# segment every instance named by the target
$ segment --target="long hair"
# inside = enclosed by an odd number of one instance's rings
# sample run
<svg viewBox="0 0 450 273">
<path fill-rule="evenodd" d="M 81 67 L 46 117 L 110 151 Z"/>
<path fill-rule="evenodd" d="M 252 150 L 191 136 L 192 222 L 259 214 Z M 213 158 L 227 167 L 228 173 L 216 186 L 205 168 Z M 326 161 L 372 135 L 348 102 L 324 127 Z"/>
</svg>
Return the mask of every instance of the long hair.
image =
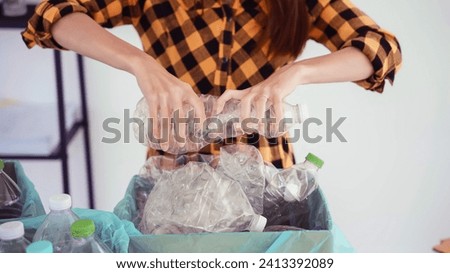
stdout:
<svg viewBox="0 0 450 273">
<path fill-rule="evenodd" d="M 268 14 L 266 20 L 262 39 L 259 44 L 269 41 L 269 53 L 275 57 L 287 57 L 296 58 L 302 52 L 307 41 L 310 28 L 310 24 L 308 12 L 305 0 L 263 0 L 267 2 Z"/>
<path fill-rule="evenodd" d="M 307 41 L 310 28 L 310 24 L 308 12 L 305 0 L 264 0 L 268 9 L 268 13 L 263 23 L 263 34 L 261 38 L 258 42 L 260 48 L 267 42 L 269 42 L 269 55 L 276 57 L 295 58 L 301 54 Z M 198 0 L 195 2 L 203 8 L 204 0 Z"/>
</svg>

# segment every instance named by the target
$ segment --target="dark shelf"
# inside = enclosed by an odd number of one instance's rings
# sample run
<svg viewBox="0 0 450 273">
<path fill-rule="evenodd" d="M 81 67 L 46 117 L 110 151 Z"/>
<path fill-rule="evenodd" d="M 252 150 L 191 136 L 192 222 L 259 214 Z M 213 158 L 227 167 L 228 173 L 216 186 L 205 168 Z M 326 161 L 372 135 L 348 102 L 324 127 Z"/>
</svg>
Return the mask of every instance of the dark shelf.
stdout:
<svg viewBox="0 0 450 273">
<path fill-rule="evenodd" d="M 26 14 L 22 16 L 12 17 L 7 17 L 3 15 L 3 10 L 0 4 L 0 28 L 20 28 L 24 29 L 26 26 L 29 19 L 30 19 L 34 12 L 36 5 L 27 5 L 27 12 Z"/>
<path fill-rule="evenodd" d="M 61 144 L 59 144 L 53 151 L 53 152 L 47 155 L 43 154 L 30 155 L 18 154 L 2 154 L 1 153 L 0 158 L 4 159 L 27 160 L 53 160 L 60 159 L 62 153 Z M 72 127 L 67 131 L 66 132 L 66 137 L 69 144 L 75 136 L 79 129 L 80 130 L 85 126 L 84 121 L 79 121 L 75 123 L 74 123 Z"/>
<path fill-rule="evenodd" d="M 70 194 L 68 158 L 68 146 L 73 138 L 79 130 L 83 130 L 83 134 L 85 153 L 86 172 L 88 184 L 89 207 L 94 208 L 93 178 L 91 165 L 89 135 L 89 127 L 87 115 L 87 102 L 84 76 L 83 59 L 80 55 L 77 55 L 77 62 L 80 87 L 80 92 L 82 112 L 82 119 L 74 124 L 69 130 L 61 129 L 65 127 L 64 94 L 61 53 L 57 50 L 54 50 L 54 63 L 56 78 L 57 103 L 59 124 L 59 130 L 60 142 L 53 152 L 47 155 L 35 155 L 31 154 L 25 155 L 0 155 L 0 157 L 5 159 L 28 160 L 61 160 L 63 187 L 63 192 Z M 0 4 L 0 28 L 4 28 L 25 29 L 28 21 L 34 13 L 36 6 L 35 4 L 27 6 L 27 12 L 24 16 L 10 17 L 3 16 L 3 11 Z"/>
</svg>

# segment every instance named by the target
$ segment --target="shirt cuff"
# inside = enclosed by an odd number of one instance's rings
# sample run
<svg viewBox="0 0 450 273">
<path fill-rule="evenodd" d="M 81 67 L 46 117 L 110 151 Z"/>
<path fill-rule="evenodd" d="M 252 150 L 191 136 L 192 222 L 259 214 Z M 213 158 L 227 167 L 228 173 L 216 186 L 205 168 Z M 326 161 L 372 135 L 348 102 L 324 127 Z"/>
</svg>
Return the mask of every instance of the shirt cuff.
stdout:
<svg viewBox="0 0 450 273">
<path fill-rule="evenodd" d="M 85 7 L 73 2 L 62 2 L 55 5 L 45 1 L 37 6 L 33 15 L 28 22 L 26 29 L 21 34 L 24 41 L 28 48 L 31 48 L 36 45 L 40 46 L 44 48 L 65 49 L 54 40 L 51 31 L 51 26 L 66 15 L 76 12 L 88 13 Z"/>
<path fill-rule="evenodd" d="M 361 52 L 367 56 L 371 63 L 375 72 L 368 78 L 364 80 L 356 81 L 355 83 L 363 88 L 381 93 L 383 92 L 386 79 L 392 85 L 394 81 L 397 68 L 397 64 L 401 63 L 400 57 L 401 58 L 399 46 L 396 38 L 388 33 L 382 33 L 375 31 L 368 31 L 362 36 L 346 41 L 341 48 L 352 47 L 358 48 Z"/>
</svg>

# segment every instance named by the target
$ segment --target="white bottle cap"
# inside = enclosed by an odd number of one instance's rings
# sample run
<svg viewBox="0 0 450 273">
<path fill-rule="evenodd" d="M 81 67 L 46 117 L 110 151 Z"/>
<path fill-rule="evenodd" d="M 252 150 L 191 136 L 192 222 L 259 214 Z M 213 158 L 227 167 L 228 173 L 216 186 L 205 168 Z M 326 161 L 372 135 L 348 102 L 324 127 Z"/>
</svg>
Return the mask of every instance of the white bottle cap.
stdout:
<svg viewBox="0 0 450 273">
<path fill-rule="evenodd" d="M 300 192 L 300 187 L 296 184 L 292 183 L 288 183 L 286 186 L 284 193 L 284 197 L 285 201 L 290 202 L 294 202 L 299 200 L 299 198 L 298 196 Z"/>
<path fill-rule="evenodd" d="M 12 240 L 17 239 L 23 236 L 24 236 L 24 226 L 22 222 L 18 221 L 14 221 L 6 223 L 0 225 L 0 240 Z"/>
<path fill-rule="evenodd" d="M 72 203 L 71 196 L 67 194 L 58 194 L 51 196 L 49 199 L 49 204 L 50 210 L 54 210 L 58 211 L 59 210 L 63 210 L 70 209 L 72 205 Z"/>
<path fill-rule="evenodd" d="M 249 227 L 249 231 L 254 232 L 262 232 L 264 229 L 267 223 L 267 219 L 264 217 L 260 215 L 256 215 L 252 220 Z"/>
</svg>

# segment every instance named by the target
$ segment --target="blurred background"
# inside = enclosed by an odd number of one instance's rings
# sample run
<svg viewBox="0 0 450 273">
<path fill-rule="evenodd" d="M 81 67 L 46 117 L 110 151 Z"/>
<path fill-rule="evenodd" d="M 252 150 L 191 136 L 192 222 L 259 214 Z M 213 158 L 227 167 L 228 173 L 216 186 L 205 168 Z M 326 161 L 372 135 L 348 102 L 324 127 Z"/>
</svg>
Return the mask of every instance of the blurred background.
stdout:
<svg viewBox="0 0 450 273">
<path fill-rule="evenodd" d="M 340 130 L 348 142 L 342 143 L 335 137 L 331 143 L 322 142 L 309 144 L 302 140 L 294 144 L 297 160 L 302 161 L 307 152 L 312 152 L 324 159 L 325 165 L 320 174 L 320 183 L 328 202 L 334 222 L 338 225 L 358 252 L 429 252 L 442 239 L 450 237 L 450 185 L 447 170 L 450 160 L 450 40 L 450 2 L 443 0 L 405 0 L 387 1 L 352 0 L 380 25 L 396 35 L 402 47 L 404 62 L 393 87 L 387 84 L 383 95 L 366 91 L 352 83 L 300 86 L 286 101 L 307 104 L 311 115 L 325 120 L 326 108 L 333 108 L 333 119 L 347 117 Z M 102 127 L 104 120 L 113 117 L 122 121 L 116 128 L 124 134 L 123 121 L 124 109 L 134 109 L 141 95 L 133 76 L 85 58 L 85 70 L 95 202 L 95 209 L 111 211 L 124 194 L 131 177 L 137 173 L 145 160 L 146 149 L 131 137 L 130 143 L 105 144 L 101 141 L 103 137 L 111 137 Z M 28 115 L 40 118 L 42 109 L 56 108 L 56 88 L 52 51 L 39 48 L 28 50 L 22 41 L 19 29 L 0 28 L 0 107 L 16 102 L 42 106 Z M 35 184 L 45 206 L 49 196 L 62 191 L 61 165 L 59 161 L 46 161 L 28 160 L 22 162 L 28 176 Z M 88 200 L 83 138 L 79 131 L 69 146 L 69 162 L 70 184 L 75 207 L 89 207 Z M 79 117 L 79 87 L 75 53 L 64 52 L 62 56 L 67 116 L 74 118 Z M 110 31 L 140 48 L 140 40 L 132 27 L 124 26 Z M 325 47 L 310 41 L 301 59 L 328 53 Z M 310 135 L 325 134 L 325 127 L 311 127 Z M 51 128 L 50 121 L 40 119 L 38 130 Z M 0 148 L 0 154 L 13 146 L 4 143 Z M 26 133 L 30 136 L 39 134 L 33 130 Z M 5 121 L 0 114 L 0 130 Z M 49 114 L 54 120 L 56 111 Z"/>
</svg>

